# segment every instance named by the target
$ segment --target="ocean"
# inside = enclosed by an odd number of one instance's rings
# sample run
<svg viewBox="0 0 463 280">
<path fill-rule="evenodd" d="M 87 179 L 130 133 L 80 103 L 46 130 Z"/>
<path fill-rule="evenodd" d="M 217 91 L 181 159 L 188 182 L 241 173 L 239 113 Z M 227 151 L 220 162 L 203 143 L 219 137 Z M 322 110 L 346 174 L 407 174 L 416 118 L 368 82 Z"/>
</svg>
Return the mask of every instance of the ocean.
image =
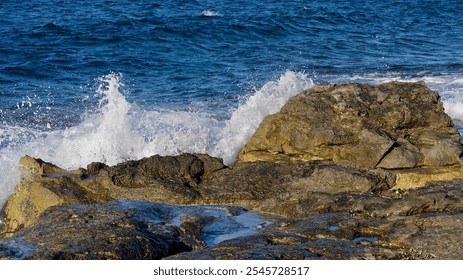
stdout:
<svg viewBox="0 0 463 280">
<path fill-rule="evenodd" d="M 206 153 L 223 158 L 226 164 L 233 163 L 239 151 L 266 115 L 278 112 L 287 99 L 316 84 L 350 82 L 364 82 L 374 84 L 390 81 L 424 81 L 441 95 L 446 111 L 459 127 L 463 122 L 463 1 L 455 0 L 344 0 L 252 0 L 217 1 L 205 0 L 117 0 L 0 0 L 0 207 L 19 183 L 18 159 L 27 154 L 69 169 L 77 169 L 97 160 L 112 165 L 131 159 L 138 159 L 155 154 L 174 155 L 186 152 Z"/>
</svg>

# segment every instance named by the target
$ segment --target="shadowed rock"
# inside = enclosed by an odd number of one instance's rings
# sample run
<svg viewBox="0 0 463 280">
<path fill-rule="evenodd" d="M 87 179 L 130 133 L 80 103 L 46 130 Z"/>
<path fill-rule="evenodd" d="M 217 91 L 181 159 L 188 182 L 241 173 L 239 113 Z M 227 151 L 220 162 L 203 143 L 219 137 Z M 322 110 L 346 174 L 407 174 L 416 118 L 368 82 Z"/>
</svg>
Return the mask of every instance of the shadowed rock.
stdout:
<svg viewBox="0 0 463 280">
<path fill-rule="evenodd" d="M 13 238 L 6 238 L 0 241 L 0 258 L 9 259 L 157 259 L 185 251 L 190 251 L 194 247 L 200 246 L 200 242 L 187 237 L 179 227 L 166 223 L 171 218 L 167 208 L 149 203 L 125 203 L 121 202 L 102 205 L 83 205 L 52 207 L 45 211 L 38 222 L 26 228 Z"/>
<path fill-rule="evenodd" d="M 154 156 L 136 161 L 130 161 L 111 167 L 101 163 L 92 163 L 85 169 L 74 171 L 67 171 L 38 159 L 27 157 L 21 158 L 21 181 L 16 191 L 8 200 L 2 212 L 5 222 L 5 231 L 11 233 L 29 225 L 48 207 L 62 205 L 98 203 L 121 199 L 132 200 L 140 200 L 178 204 L 194 203 L 200 197 L 195 188 L 205 175 L 225 167 L 221 160 L 205 155 L 184 154 L 176 157 L 168 157 Z"/>
<path fill-rule="evenodd" d="M 203 200 L 207 203 L 234 203 L 248 207 L 255 210 L 284 215 L 307 215 L 296 211 L 299 201 L 312 198 L 315 193 L 322 193 L 328 196 L 339 192 L 352 193 L 367 193 L 390 189 L 394 184 L 394 176 L 386 172 L 377 171 L 341 166 L 328 162 L 238 162 L 229 168 L 218 171 L 205 178 L 199 189 Z"/>
<path fill-rule="evenodd" d="M 259 217 L 250 217 L 248 212 L 239 207 L 183 206 L 175 206 L 156 203 L 136 201 L 114 201 L 101 204 L 58 206 L 48 208 L 39 218 L 36 222 L 21 230 L 13 237 L 5 238 L 0 240 L 0 259 L 160 259 L 167 256 L 206 247 L 210 240 L 219 239 L 225 240 L 233 237 L 234 230 L 241 235 L 247 235 L 258 232 L 241 220 L 253 218 L 259 221 Z"/>
</svg>

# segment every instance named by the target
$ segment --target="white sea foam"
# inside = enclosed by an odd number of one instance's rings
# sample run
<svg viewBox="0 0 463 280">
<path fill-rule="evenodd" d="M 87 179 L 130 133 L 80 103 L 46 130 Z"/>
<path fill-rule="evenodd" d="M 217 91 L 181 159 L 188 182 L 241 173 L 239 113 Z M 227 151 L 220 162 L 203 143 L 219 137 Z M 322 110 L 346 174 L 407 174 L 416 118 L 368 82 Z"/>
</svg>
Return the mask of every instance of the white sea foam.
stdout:
<svg viewBox="0 0 463 280">
<path fill-rule="evenodd" d="M 221 132 L 220 139 L 211 152 L 214 155 L 223 158 L 225 163 L 228 164 L 234 161 L 239 151 L 256 130 L 258 126 L 267 115 L 277 113 L 289 98 L 296 95 L 305 89 L 313 86 L 312 80 L 302 73 L 297 73 L 288 71 L 276 81 L 271 81 L 264 85 L 261 89 L 256 91 L 249 99 L 232 114 L 231 119 L 227 122 L 225 127 Z"/>
<path fill-rule="evenodd" d="M 202 12 L 202 16 L 209 17 L 221 16 L 221 14 L 215 11 L 211 10 L 205 10 Z"/>
<path fill-rule="evenodd" d="M 199 153 L 206 153 L 223 158 L 226 164 L 232 163 L 240 150 L 266 115 L 276 113 L 290 97 L 313 85 L 312 81 L 305 74 L 288 71 L 277 80 L 269 82 L 249 96 L 243 104 L 239 106 L 229 120 L 221 120 L 210 113 L 168 110 L 156 108 L 149 110 L 139 108 L 136 104 L 129 103 L 121 92 L 121 75 L 111 74 L 100 78 L 101 85 L 97 92 L 102 96 L 97 114 L 88 114 L 79 125 L 62 130 L 48 131 L 37 131 L 2 126 L 0 141 L 0 169 L 2 176 L 0 183 L 0 206 L 4 203 L 8 195 L 12 193 L 19 180 L 18 161 L 21 156 L 28 155 L 42 159 L 68 169 L 76 169 L 96 161 L 112 165 L 131 159 L 138 159 L 156 154 L 163 155 L 175 155 L 186 152 Z"/>
</svg>

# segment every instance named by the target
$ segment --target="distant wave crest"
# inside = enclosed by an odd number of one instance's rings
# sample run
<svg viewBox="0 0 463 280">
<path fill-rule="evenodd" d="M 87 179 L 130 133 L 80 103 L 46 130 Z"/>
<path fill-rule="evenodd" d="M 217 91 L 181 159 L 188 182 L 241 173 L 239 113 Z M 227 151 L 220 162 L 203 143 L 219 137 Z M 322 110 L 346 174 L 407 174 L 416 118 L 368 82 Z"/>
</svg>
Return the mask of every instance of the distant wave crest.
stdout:
<svg viewBox="0 0 463 280">
<path fill-rule="evenodd" d="M 215 11 L 211 10 L 204 10 L 201 15 L 205 17 L 211 17 L 222 16 L 221 14 Z"/>
</svg>

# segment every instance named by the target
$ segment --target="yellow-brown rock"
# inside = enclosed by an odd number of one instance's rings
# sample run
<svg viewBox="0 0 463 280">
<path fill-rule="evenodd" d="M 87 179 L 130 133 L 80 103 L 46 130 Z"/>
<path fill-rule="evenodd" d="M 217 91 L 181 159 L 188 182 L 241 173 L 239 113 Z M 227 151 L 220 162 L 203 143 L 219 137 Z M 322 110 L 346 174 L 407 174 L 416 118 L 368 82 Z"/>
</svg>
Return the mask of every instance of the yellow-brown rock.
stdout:
<svg viewBox="0 0 463 280">
<path fill-rule="evenodd" d="M 462 166 L 456 165 L 455 166 L 441 167 L 429 167 L 410 169 L 397 170 L 393 172 L 395 175 L 396 183 L 392 189 L 411 189 L 423 186 L 428 182 L 441 181 L 449 181 L 455 179 L 463 179 L 463 170 Z"/>
<path fill-rule="evenodd" d="M 423 83 L 412 83 L 393 82 L 376 86 L 361 84 L 345 84 L 316 86 L 290 99 L 279 113 L 266 117 L 257 130 L 239 154 L 239 160 L 246 161 L 313 160 L 330 160 L 337 163 L 346 161 L 363 168 L 401 169 L 425 166 L 446 166 L 460 164 L 460 155 L 463 150 L 458 132 L 453 126 L 452 120 L 446 115 L 438 94 L 430 89 Z"/>
</svg>

